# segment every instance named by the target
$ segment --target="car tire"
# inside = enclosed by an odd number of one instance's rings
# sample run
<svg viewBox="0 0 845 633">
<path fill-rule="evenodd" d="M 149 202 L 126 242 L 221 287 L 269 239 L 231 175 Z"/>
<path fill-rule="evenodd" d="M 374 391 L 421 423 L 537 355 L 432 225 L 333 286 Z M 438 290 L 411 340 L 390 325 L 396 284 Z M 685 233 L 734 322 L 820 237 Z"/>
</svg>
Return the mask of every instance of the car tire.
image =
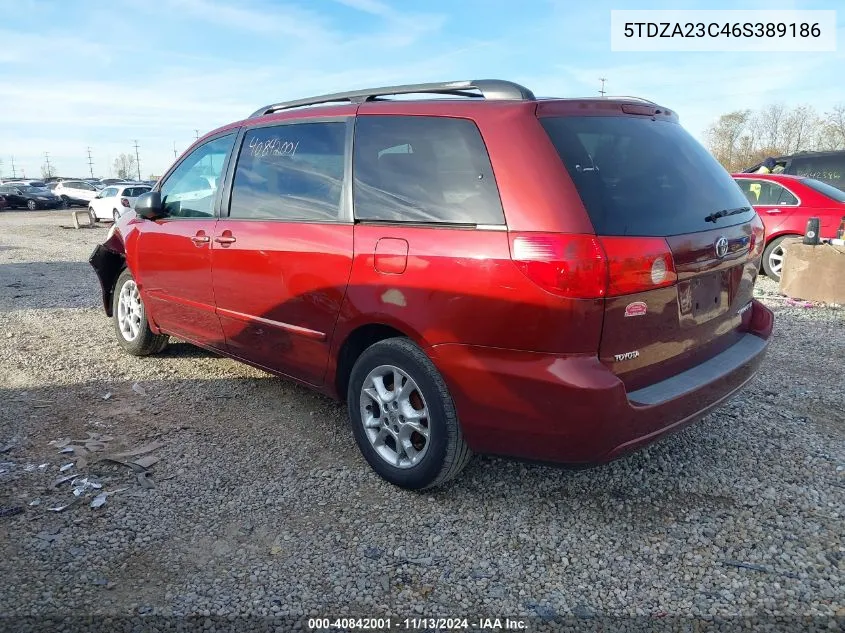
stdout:
<svg viewBox="0 0 845 633">
<path fill-rule="evenodd" d="M 785 239 L 790 238 L 799 237 L 800 236 L 786 235 L 774 239 L 768 245 L 764 251 L 762 262 L 763 272 L 772 280 L 778 282 L 780 281 L 782 263 L 784 254 L 782 244 Z"/>
<path fill-rule="evenodd" d="M 63 209 L 69 209 L 71 206 L 70 202 L 67 197 L 63 196 L 59 197 L 61 198 L 60 207 Z"/>
<path fill-rule="evenodd" d="M 421 490 L 444 484 L 458 475 L 467 464 L 472 454 L 463 437 L 455 407 L 444 380 L 429 358 L 416 344 L 405 338 L 391 338 L 376 343 L 365 350 L 356 361 L 350 375 L 347 402 L 355 440 L 368 463 L 383 478 L 394 485 L 413 490 Z M 396 393 L 397 379 L 402 383 Z M 375 388 L 380 381 L 382 390 Z"/>
<path fill-rule="evenodd" d="M 152 332 L 147 319 L 145 309 L 136 284 L 130 270 L 126 267 L 119 276 L 115 285 L 112 300 L 112 318 L 119 345 L 129 354 L 137 356 L 146 356 L 158 353 L 165 349 L 169 341 L 169 336 Z"/>
<path fill-rule="evenodd" d="M 35 200 L 28 200 L 26 204 L 27 208 L 31 211 L 32 211 L 36 210 L 38 205 L 37 204 Z"/>
<path fill-rule="evenodd" d="M 117 209 L 114 209 L 113 212 L 113 220 L 116 224 L 118 222 L 120 215 Z"/>
</svg>

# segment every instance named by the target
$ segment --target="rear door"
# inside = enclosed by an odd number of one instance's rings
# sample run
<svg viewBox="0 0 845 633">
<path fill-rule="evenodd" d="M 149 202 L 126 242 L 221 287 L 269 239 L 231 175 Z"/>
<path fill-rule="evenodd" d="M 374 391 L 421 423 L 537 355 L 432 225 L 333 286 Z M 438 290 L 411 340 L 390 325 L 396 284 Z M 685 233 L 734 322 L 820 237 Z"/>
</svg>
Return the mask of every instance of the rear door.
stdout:
<svg viewBox="0 0 845 633">
<path fill-rule="evenodd" d="M 541 120 L 577 188 L 608 258 L 609 282 L 599 355 L 602 362 L 634 389 L 666 378 L 726 349 L 744 334 L 762 247 L 762 223 L 728 173 L 677 122 L 653 116 L 551 116 Z"/>
<path fill-rule="evenodd" d="M 208 193 L 208 178 L 220 181 L 236 136 L 234 132 L 207 141 L 188 154 L 162 182 L 160 191 L 167 216 L 154 221 L 144 221 L 139 225 L 140 233 L 135 245 L 134 270 L 146 306 L 155 323 L 166 332 L 203 345 L 221 348 L 225 346 L 222 328 L 216 314 L 211 271 L 211 242 L 217 221 L 216 212 L 219 196 L 216 189 Z M 209 195 L 196 196 L 199 191 Z"/>
<path fill-rule="evenodd" d="M 229 210 L 216 225 L 211 250 L 215 294 L 218 313 L 230 353 L 257 364 L 313 384 L 322 383 L 328 361 L 329 345 L 347 286 L 353 253 L 353 227 L 348 203 L 347 148 L 351 135 L 352 117 L 290 122 L 246 129 L 233 175 Z"/>
</svg>

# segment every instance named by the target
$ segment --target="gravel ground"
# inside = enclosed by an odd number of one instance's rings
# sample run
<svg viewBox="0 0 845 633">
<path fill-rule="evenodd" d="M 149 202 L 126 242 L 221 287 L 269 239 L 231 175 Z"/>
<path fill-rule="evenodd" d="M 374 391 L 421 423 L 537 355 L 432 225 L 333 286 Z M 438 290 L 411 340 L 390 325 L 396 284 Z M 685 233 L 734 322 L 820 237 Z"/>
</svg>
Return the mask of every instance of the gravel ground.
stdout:
<svg viewBox="0 0 845 633">
<path fill-rule="evenodd" d="M 810 626 L 841 627 L 845 618 L 845 389 L 841 371 L 845 349 L 845 309 L 789 307 L 764 277 L 756 291 L 777 314 L 776 337 L 760 375 L 744 393 L 700 423 L 634 455 L 603 467 L 575 471 L 476 456 L 457 482 L 424 495 L 398 490 L 371 473 L 352 440 L 343 406 L 265 373 L 178 342 L 160 357 L 141 359 L 122 354 L 99 304 L 99 286 L 86 258 L 107 229 L 71 230 L 68 213 L 0 213 L 0 451 L 0 503 L 24 508 L 17 516 L 0 516 L 0 630 L 39 622 L 26 616 L 146 618 L 162 628 L 169 620 L 156 616 L 199 616 L 197 627 L 237 626 L 245 616 L 281 618 L 250 621 L 286 626 L 303 616 L 390 615 L 395 623 L 411 615 L 487 617 L 521 616 L 529 626 L 595 624 L 607 616 L 625 616 L 615 624 L 650 628 L 674 618 L 718 616 L 737 626 L 739 615 L 796 629 Z M 74 499 L 68 482 L 52 490 L 61 465 L 73 461 L 48 442 L 62 438 L 83 439 L 90 433 L 108 436 L 107 453 L 158 441 L 149 490 L 124 465 L 95 463 L 85 471 L 115 494 L 98 510 L 88 507 L 93 493 L 62 513 L 48 509 Z"/>
</svg>

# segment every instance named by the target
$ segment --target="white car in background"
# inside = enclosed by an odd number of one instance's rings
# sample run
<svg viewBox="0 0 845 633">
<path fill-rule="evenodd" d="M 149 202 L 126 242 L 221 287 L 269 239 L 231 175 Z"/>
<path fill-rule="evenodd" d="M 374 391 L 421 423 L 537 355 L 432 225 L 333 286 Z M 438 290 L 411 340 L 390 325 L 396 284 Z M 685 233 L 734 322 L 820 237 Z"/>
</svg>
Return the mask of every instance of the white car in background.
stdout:
<svg viewBox="0 0 845 633">
<path fill-rule="evenodd" d="M 94 199 L 99 192 L 92 184 L 81 180 L 64 180 L 56 183 L 51 188 L 54 194 L 62 199 L 67 206 L 78 205 L 84 206 Z"/>
<path fill-rule="evenodd" d="M 122 214 L 133 209 L 136 199 L 141 195 L 150 191 L 150 186 L 133 183 L 124 183 L 122 184 L 114 184 L 106 187 L 91 200 L 88 207 L 92 222 L 106 220 L 117 221 Z"/>
</svg>

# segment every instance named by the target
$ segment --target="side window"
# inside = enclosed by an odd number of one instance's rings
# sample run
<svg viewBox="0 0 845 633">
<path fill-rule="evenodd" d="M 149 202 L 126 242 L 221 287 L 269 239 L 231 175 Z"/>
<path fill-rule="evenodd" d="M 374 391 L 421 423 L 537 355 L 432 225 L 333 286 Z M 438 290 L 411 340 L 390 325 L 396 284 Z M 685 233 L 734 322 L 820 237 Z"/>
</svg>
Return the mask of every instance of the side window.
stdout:
<svg viewBox="0 0 845 633">
<path fill-rule="evenodd" d="M 762 181 L 760 197 L 758 204 L 765 206 L 788 205 L 797 205 L 799 200 L 783 187 L 776 183 L 769 181 Z"/>
<path fill-rule="evenodd" d="M 235 134 L 230 134 L 208 142 L 197 148 L 183 160 L 161 185 L 162 204 L 169 217 L 212 217 L 214 213 L 214 200 L 221 178 L 227 156 L 234 144 Z"/>
<path fill-rule="evenodd" d="M 341 217 L 341 198 L 343 182 L 346 122 L 323 122 L 319 123 L 300 123 L 252 129 L 246 132 L 234 174 L 229 214 L 230 218 L 319 221 L 337 222 Z"/>
<path fill-rule="evenodd" d="M 117 188 L 110 187 L 105 189 L 102 194 L 102 197 L 112 197 L 117 195 Z"/>
<path fill-rule="evenodd" d="M 356 218 L 362 220 L 401 222 L 464 224 L 504 224 L 504 216 L 488 154 L 478 129 L 472 121 L 458 118 L 411 116 L 363 116 L 356 121 L 353 164 L 354 176 L 353 198 Z"/>
<path fill-rule="evenodd" d="M 95 189 L 93 186 L 88 183 L 84 182 L 79 182 L 74 184 L 75 188 L 84 190 L 89 191 L 94 191 Z"/>
<path fill-rule="evenodd" d="M 775 206 L 779 205 L 790 206 L 798 205 L 798 199 L 786 189 L 780 185 L 774 182 L 766 180 L 740 179 L 738 183 L 746 197 L 752 205 L 761 206 Z"/>
<path fill-rule="evenodd" d="M 744 178 L 742 179 L 735 179 L 738 185 L 751 205 L 758 205 L 760 204 L 759 200 L 761 191 L 761 186 L 760 181 L 756 181 Z"/>
<path fill-rule="evenodd" d="M 776 204 L 780 205 L 789 206 L 795 206 L 799 204 L 799 201 L 793 194 L 783 187 L 775 185 L 779 190 L 778 197 L 778 201 Z"/>
<path fill-rule="evenodd" d="M 808 157 L 792 159 L 788 172 L 789 173 L 829 182 L 841 182 L 845 177 L 845 154 L 837 156 L 820 157 L 806 158 Z"/>
</svg>

